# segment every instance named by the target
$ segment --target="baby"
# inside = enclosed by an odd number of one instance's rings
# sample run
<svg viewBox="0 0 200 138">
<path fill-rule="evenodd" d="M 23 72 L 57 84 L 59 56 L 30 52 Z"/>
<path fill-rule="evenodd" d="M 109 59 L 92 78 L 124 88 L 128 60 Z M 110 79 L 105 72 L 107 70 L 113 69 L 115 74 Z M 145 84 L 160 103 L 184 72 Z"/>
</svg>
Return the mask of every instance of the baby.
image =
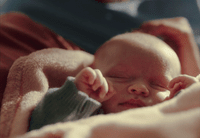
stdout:
<svg viewBox="0 0 200 138">
<path fill-rule="evenodd" d="M 151 106 L 164 101 L 170 99 L 182 89 L 188 87 L 194 83 L 199 82 L 198 78 L 186 75 L 180 75 L 181 69 L 179 60 L 175 52 L 165 43 L 161 40 L 151 35 L 146 34 L 144 33 L 136 32 L 134 33 L 127 33 L 113 37 L 99 48 L 95 54 L 95 59 L 92 65 L 83 69 L 74 77 L 68 77 L 68 79 L 61 88 L 50 89 L 48 92 L 34 110 L 31 117 L 29 130 L 37 129 L 45 125 L 59 122 L 76 120 L 98 114 L 102 113 L 106 114 L 111 113 L 115 113 L 134 108 L 138 108 L 142 107 Z"/>
<path fill-rule="evenodd" d="M 92 66 L 84 69 L 76 76 L 74 82 L 77 88 L 82 91 L 88 94 L 92 98 L 97 100 L 102 103 L 102 108 L 105 113 L 114 113 L 123 111 L 131 108 L 135 108 L 154 105 L 163 101 L 171 98 L 181 89 L 185 88 L 189 86 L 193 83 L 198 81 L 198 79 L 194 77 L 185 75 L 179 76 L 181 71 L 180 64 L 179 60 L 175 52 L 166 44 L 164 42 L 153 36 L 141 33 L 128 33 L 120 35 L 113 38 L 107 42 L 102 46 L 98 50 L 95 55 L 95 60 Z"/>
</svg>

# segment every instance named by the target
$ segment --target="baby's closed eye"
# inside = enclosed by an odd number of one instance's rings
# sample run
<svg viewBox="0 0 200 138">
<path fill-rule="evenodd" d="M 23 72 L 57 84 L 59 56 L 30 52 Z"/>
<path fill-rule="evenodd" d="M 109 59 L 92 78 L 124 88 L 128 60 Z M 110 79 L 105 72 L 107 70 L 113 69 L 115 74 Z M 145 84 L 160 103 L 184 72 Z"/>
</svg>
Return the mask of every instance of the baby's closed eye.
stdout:
<svg viewBox="0 0 200 138">
<path fill-rule="evenodd" d="M 168 89 L 167 85 L 160 83 L 154 83 L 154 82 L 150 84 L 152 88 L 153 87 L 155 89 L 164 90 Z"/>
<path fill-rule="evenodd" d="M 131 79 L 129 77 L 117 75 L 111 75 L 107 77 L 109 78 L 109 79 L 114 82 L 122 83 L 129 82 Z"/>
<path fill-rule="evenodd" d="M 164 90 L 168 89 L 169 79 L 163 76 L 158 76 L 160 77 L 156 77 L 152 79 L 150 79 L 148 80 L 150 85 L 155 88 Z"/>
</svg>

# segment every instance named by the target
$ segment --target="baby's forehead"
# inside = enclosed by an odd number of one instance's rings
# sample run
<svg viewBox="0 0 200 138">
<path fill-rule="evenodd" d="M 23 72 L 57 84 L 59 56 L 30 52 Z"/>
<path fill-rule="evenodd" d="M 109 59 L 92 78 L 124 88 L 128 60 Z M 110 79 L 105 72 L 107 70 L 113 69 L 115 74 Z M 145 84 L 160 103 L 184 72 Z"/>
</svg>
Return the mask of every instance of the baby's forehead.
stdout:
<svg viewBox="0 0 200 138">
<path fill-rule="evenodd" d="M 99 48 L 98 52 L 101 53 L 99 52 L 108 53 L 103 56 L 110 55 L 110 52 L 113 53 L 119 54 L 119 52 L 123 52 L 124 54 L 131 51 L 132 52 L 143 52 L 158 51 L 162 49 L 168 48 L 169 50 L 169 46 L 161 40 L 154 36 L 142 33 L 124 33 L 126 34 L 119 35 L 114 37 L 108 41 Z"/>
<path fill-rule="evenodd" d="M 168 46 L 168 45 L 158 38 L 152 35 L 151 35 L 144 33 L 136 32 L 138 33 L 127 33 L 119 35 L 116 36 L 111 39 L 110 38 L 110 42 L 121 42 L 119 41 L 126 43 L 126 45 L 131 46 L 133 47 L 131 48 L 137 47 L 139 47 L 152 48 L 150 47 L 157 48 L 155 47 L 159 45 L 159 47 L 162 46 Z M 123 46 L 125 45 L 120 45 Z"/>
<path fill-rule="evenodd" d="M 151 61 L 156 60 L 163 61 L 167 63 L 166 65 L 170 65 L 171 66 L 169 67 L 176 68 L 176 66 L 179 66 L 179 61 L 177 56 L 175 52 L 165 43 L 161 40 L 153 36 L 147 34 L 141 33 L 128 33 L 120 35 L 114 37 L 104 44 L 97 53 L 98 56 L 101 61 L 100 65 L 101 64 L 110 64 L 113 62 L 117 63 L 118 60 L 122 59 L 126 59 L 126 61 L 128 61 L 132 62 L 132 60 L 127 60 L 130 58 L 136 58 L 139 60 L 148 59 L 148 58 L 153 60 L 148 60 Z"/>
</svg>

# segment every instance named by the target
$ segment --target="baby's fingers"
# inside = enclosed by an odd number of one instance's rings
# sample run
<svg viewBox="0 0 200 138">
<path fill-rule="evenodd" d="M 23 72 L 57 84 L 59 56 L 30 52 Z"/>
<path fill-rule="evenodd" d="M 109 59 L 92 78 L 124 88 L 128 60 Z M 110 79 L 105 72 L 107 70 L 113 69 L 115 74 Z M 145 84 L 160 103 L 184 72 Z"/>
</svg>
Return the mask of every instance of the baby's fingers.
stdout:
<svg viewBox="0 0 200 138">
<path fill-rule="evenodd" d="M 85 72 L 84 72 L 86 76 L 87 78 L 88 76 L 88 83 L 91 85 L 94 83 L 97 76 L 96 73 L 92 68 L 88 67 L 87 67 Z"/>
<path fill-rule="evenodd" d="M 94 83 L 92 84 L 92 88 L 95 92 L 104 82 L 104 78 L 100 70 L 96 69 L 93 71 L 95 71 L 96 77 Z"/>
<path fill-rule="evenodd" d="M 103 76 L 100 70 L 96 69 L 94 70 L 96 74 L 96 78 L 94 82 L 94 84 L 92 84 L 92 91 L 93 89 L 94 93 L 91 94 L 93 95 L 89 95 L 92 97 L 97 100 L 97 99 L 100 100 L 104 98 L 108 91 L 108 85 L 106 80 Z"/>
<path fill-rule="evenodd" d="M 184 82 L 184 78 L 179 76 L 180 77 L 177 77 L 173 79 L 169 82 L 168 88 L 171 89 L 175 87 L 175 84 L 182 82 L 183 83 Z"/>
<path fill-rule="evenodd" d="M 198 79 L 192 76 L 184 75 L 180 75 L 182 76 L 179 76 L 171 80 L 168 86 L 168 88 L 172 89 L 173 87 L 174 89 L 175 84 L 181 82 L 182 84 L 182 89 L 187 87 L 196 82 L 198 82 Z"/>
<path fill-rule="evenodd" d="M 103 99 L 107 93 L 108 91 L 108 86 L 107 82 L 105 78 L 103 78 L 103 83 L 100 88 L 99 95 L 100 98 Z"/>
<path fill-rule="evenodd" d="M 169 100 L 170 99 L 172 98 L 179 93 L 182 88 L 182 84 L 183 86 L 182 82 L 178 82 L 177 84 L 176 82 L 173 88 L 174 89 L 171 89 Z"/>
<path fill-rule="evenodd" d="M 108 91 L 108 85 L 106 80 L 103 76 L 100 70 L 96 69 L 94 70 L 96 73 L 96 79 L 92 87 L 94 91 L 97 91 L 98 89 L 98 94 L 101 99 L 104 98 Z"/>
</svg>

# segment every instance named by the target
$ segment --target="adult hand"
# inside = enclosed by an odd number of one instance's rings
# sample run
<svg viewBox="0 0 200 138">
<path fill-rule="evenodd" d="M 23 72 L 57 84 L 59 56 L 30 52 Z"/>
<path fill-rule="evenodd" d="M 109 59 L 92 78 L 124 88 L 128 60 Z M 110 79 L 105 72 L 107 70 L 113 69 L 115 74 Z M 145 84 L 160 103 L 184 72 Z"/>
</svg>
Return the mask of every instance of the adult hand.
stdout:
<svg viewBox="0 0 200 138">
<path fill-rule="evenodd" d="M 174 49 L 178 56 L 180 60 L 182 69 L 182 74 L 186 74 L 194 76 L 198 75 L 200 72 L 200 65 L 199 50 L 194 38 L 192 29 L 191 28 L 186 18 L 180 17 L 176 17 L 178 18 L 174 18 L 155 20 L 149 21 L 142 24 L 139 30 L 146 33 L 157 36 L 158 37 L 164 40 L 168 45 Z"/>
</svg>

